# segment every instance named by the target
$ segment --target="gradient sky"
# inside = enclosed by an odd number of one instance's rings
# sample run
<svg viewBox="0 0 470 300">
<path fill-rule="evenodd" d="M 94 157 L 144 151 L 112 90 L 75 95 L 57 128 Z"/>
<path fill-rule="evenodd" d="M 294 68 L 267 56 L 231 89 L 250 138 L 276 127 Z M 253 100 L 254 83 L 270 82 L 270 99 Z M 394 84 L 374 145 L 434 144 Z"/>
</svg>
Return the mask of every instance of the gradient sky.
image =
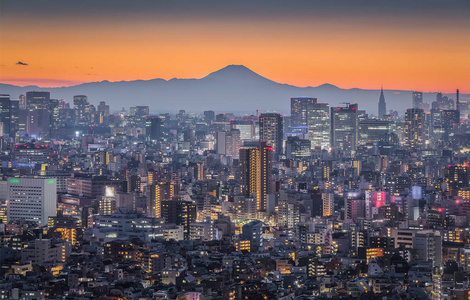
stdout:
<svg viewBox="0 0 470 300">
<path fill-rule="evenodd" d="M 395 1 L 383 0 L 366 1 L 360 0 L 311 0 L 211 1 L 207 0 L 155 1 L 88 0 L 74 1 L 0 0 L 0 82 L 24 86 L 31 84 L 48 87 L 78 84 L 84 82 L 107 80 L 112 81 L 159 78 L 200 78 L 229 64 L 241 64 L 274 81 L 301 86 L 315 86 L 325 83 L 331 83 L 343 88 L 378 88 L 382 83 L 386 89 L 399 89 L 452 92 L 457 88 L 466 93 L 470 93 L 470 0 L 399 0 Z"/>
</svg>

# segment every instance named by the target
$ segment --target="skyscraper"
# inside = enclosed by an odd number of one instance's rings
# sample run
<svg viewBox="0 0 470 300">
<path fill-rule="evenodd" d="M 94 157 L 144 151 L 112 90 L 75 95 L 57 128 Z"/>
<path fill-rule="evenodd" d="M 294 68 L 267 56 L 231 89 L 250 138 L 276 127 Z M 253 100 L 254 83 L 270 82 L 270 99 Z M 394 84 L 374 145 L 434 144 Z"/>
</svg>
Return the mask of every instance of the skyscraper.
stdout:
<svg viewBox="0 0 470 300">
<path fill-rule="evenodd" d="M 19 129 L 19 124 L 20 106 L 19 100 L 10 100 L 10 136 L 15 136 L 16 133 Z"/>
<path fill-rule="evenodd" d="M 308 131 L 307 136 L 311 143 L 311 148 L 314 149 L 315 148 L 328 149 L 330 145 L 330 131 L 329 104 L 325 103 L 310 103 L 307 107 Z"/>
<path fill-rule="evenodd" d="M 240 165 L 239 169 L 240 177 L 240 192 L 246 197 L 252 197 L 256 199 L 257 209 L 260 211 L 266 211 L 266 205 L 267 195 L 271 193 L 271 164 L 273 153 L 273 148 L 268 146 L 266 142 L 262 141 L 257 148 L 240 148 Z"/>
<path fill-rule="evenodd" d="M 76 95 L 73 97 L 73 101 L 76 117 L 76 125 L 82 126 L 86 126 L 91 124 L 92 118 L 89 111 L 89 106 L 90 106 L 87 100 L 87 96 L 85 95 Z"/>
<path fill-rule="evenodd" d="M 358 104 L 350 104 L 348 103 L 346 107 L 331 107 L 331 124 L 330 128 L 331 132 L 331 146 L 332 150 L 337 151 L 337 150 L 344 151 L 353 151 L 356 149 L 358 137 Z"/>
<path fill-rule="evenodd" d="M 291 125 L 292 127 L 303 126 L 307 126 L 308 121 L 307 119 L 307 115 L 308 105 L 317 103 L 317 98 L 305 97 L 292 97 L 291 100 Z"/>
<path fill-rule="evenodd" d="M 383 87 L 382 86 L 378 106 L 378 116 L 379 118 L 383 118 L 384 115 L 386 115 L 386 104 L 384 95 L 383 91 Z"/>
<path fill-rule="evenodd" d="M 148 116 L 146 120 L 146 136 L 152 140 L 157 140 L 161 138 L 162 136 L 162 119 L 157 116 Z"/>
<path fill-rule="evenodd" d="M 460 123 L 460 111 L 458 110 L 442 110 L 441 113 L 441 126 L 444 134 L 443 137 L 446 140 L 448 140 L 450 136 L 454 135 L 454 130 Z"/>
<path fill-rule="evenodd" d="M 406 110 L 405 117 L 405 142 L 407 146 L 413 149 L 420 148 L 424 146 L 425 142 L 425 114 L 423 109 L 416 108 L 412 108 Z"/>
<path fill-rule="evenodd" d="M 412 94 L 412 100 L 413 108 L 422 109 L 424 108 L 423 103 L 423 93 L 421 92 L 414 91 Z"/>
<path fill-rule="evenodd" d="M 28 109 L 47 109 L 49 108 L 50 96 L 50 92 L 40 91 L 32 91 L 30 92 L 26 92 L 26 105 Z"/>
<path fill-rule="evenodd" d="M 279 155 L 283 152 L 283 120 L 281 115 L 276 113 L 265 113 L 260 115 L 259 119 L 260 133 L 260 140 L 267 143 L 265 145 L 272 147 L 274 151 L 274 156 L 277 161 Z"/>
<path fill-rule="evenodd" d="M 57 197 L 56 192 L 57 187 L 55 179 L 41 178 L 8 178 L 8 197 L 7 218 L 8 222 L 22 219 L 28 221 L 33 221 L 39 224 L 39 226 L 45 226 L 48 222 L 48 217 L 52 216 L 56 216 Z"/>
<path fill-rule="evenodd" d="M 26 126 L 26 133 L 31 136 L 36 136 L 47 137 L 50 133 L 50 126 L 51 122 L 50 113 L 50 92 L 38 91 L 26 92 L 26 105 L 29 112 L 22 115 L 27 117 L 22 121 Z"/>
<path fill-rule="evenodd" d="M 3 136 L 10 133 L 10 96 L 5 94 L 0 94 L 0 136 Z"/>
</svg>

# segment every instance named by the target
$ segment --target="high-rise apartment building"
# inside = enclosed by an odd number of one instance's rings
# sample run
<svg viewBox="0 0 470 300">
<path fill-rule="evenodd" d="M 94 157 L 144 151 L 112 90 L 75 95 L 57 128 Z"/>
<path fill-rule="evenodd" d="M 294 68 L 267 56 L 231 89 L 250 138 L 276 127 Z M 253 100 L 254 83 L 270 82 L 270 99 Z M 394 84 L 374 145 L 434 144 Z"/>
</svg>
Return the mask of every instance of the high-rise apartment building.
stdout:
<svg viewBox="0 0 470 300">
<path fill-rule="evenodd" d="M 43 178 L 8 178 L 8 195 L 7 218 L 8 222 L 19 220 L 34 221 L 40 226 L 46 226 L 48 223 L 48 217 L 52 216 L 56 216 L 57 196 L 57 188 L 55 179 Z"/>
<path fill-rule="evenodd" d="M 423 109 L 417 108 L 412 108 L 406 110 L 405 117 L 405 142 L 407 146 L 413 149 L 422 148 L 425 144 L 425 113 Z"/>
<path fill-rule="evenodd" d="M 240 175 L 240 192 L 246 197 L 252 197 L 256 199 L 257 210 L 262 211 L 266 211 L 267 195 L 271 193 L 271 164 L 273 153 L 273 148 L 268 146 L 266 142 L 262 141 L 257 148 L 240 148 L 240 165 L 239 169 Z"/>
<path fill-rule="evenodd" d="M 190 233 L 190 228 L 192 223 L 196 222 L 197 212 L 196 207 L 197 206 L 190 201 L 171 200 L 167 201 L 161 201 L 161 215 L 167 223 L 171 223 L 183 226 L 184 236 L 185 239 L 189 239 Z"/>
<path fill-rule="evenodd" d="M 330 141 L 332 150 L 337 151 L 353 151 L 356 149 L 358 138 L 358 104 L 348 104 L 344 107 L 331 107 L 331 113 L 330 118 L 331 120 L 330 125 L 331 139 Z"/>
<path fill-rule="evenodd" d="M 266 145 L 273 148 L 274 152 L 274 157 L 277 161 L 279 155 L 283 153 L 283 119 L 281 115 L 276 113 L 265 113 L 260 115 L 259 119 L 260 135 L 260 139 L 262 142 L 266 142 Z"/>
<path fill-rule="evenodd" d="M 162 202 L 171 200 L 177 194 L 177 189 L 176 185 L 169 183 L 158 183 L 150 186 L 149 202 L 147 206 L 149 211 L 148 211 L 151 216 L 157 218 L 162 218 Z"/>
</svg>

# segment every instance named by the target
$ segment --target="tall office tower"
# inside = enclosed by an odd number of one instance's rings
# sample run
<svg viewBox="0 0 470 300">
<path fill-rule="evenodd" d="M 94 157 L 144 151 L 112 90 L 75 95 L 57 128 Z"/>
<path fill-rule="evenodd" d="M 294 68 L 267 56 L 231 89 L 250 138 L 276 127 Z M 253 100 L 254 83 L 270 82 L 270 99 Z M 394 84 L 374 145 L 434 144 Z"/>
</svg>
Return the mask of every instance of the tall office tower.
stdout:
<svg viewBox="0 0 470 300">
<path fill-rule="evenodd" d="M 87 100 L 87 96 L 85 95 L 74 95 L 73 100 L 74 108 L 76 116 L 76 125 L 84 126 L 89 125 L 90 125 L 89 118 L 87 115 L 87 107 L 89 104 Z"/>
<path fill-rule="evenodd" d="M 379 118 L 383 118 L 384 115 L 386 115 L 386 104 L 384 95 L 383 90 L 383 86 L 381 89 L 381 93 L 379 98 L 378 109 L 378 116 Z"/>
<path fill-rule="evenodd" d="M 19 100 L 20 109 L 26 109 L 26 99 L 25 95 L 22 94 L 20 95 L 18 100 Z"/>
<path fill-rule="evenodd" d="M 267 143 L 265 145 L 272 147 L 274 151 L 274 157 L 277 161 L 279 155 L 283 153 L 283 119 L 281 115 L 276 113 L 265 113 L 260 115 L 259 119 L 260 133 L 260 140 Z"/>
<path fill-rule="evenodd" d="M 31 136 L 36 136 L 47 137 L 50 133 L 50 110 L 49 112 L 50 104 L 50 92 L 36 91 L 26 92 L 26 105 L 29 112 L 23 115 L 26 116 L 26 120 L 20 122 L 26 123 L 26 133 Z"/>
<path fill-rule="evenodd" d="M 157 116 L 148 116 L 146 120 L 146 136 L 151 140 L 159 140 L 162 136 L 162 119 Z"/>
<path fill-rule="evenodd" d="M 267 143 L 263 141 L 259 144 L 258 148 L 241 148 L 239 153 L 240 159 L 239 165 L 240 181 L 240 192 L 246 197 L 252 197 L 256 199 L 257 207 L 258 211 L 266 211 L 267 195 L 271 193 L 271 167 L 273 152 L 273 148 L 267 146 Z"/>
<path fill-rule="evenodd" d="M 331 107 L 331 113 L 330 118 L 331 120 L 330 125 L 331 139 L 330 141 L 332 150 L 337 151 L 353 151 L 356 149 L 358 138 L 358 104 L 347 104 L 347 107 Z"/>
<path fill-rule="evenodd" d="M 303 126 L 307 126 L 308 120 L 307 121 L 308 112 L 307 114 L 308 109 L 308 105 L 317 103 L 317 98 L 303 97 L 292 97 L 291 100 L 291 126 L 294 127 Z"/>
<path fill-rule="evenodd" d="M 215 112 L 213 111 L 204 111 L 204 121 L 207 125 L 211 125 L 212 123 L 215 119 Z"/>
<path fill-rule="evenodd" d="M 393 132 L 392 127 L 393 129 L 393 124 L 391 121 L 385 120 L 372 119 L 368 119 L 359 122 L 359 127 L 358 129 L 359 133 L 358 138 L 359 136 L 358 144 L 362 145 L 369 144 L 377 144 L 381 139 L 383 137 L 387 134 Z"/>
<path fill-rule="evenodd" d="M 405 142 L 407 146 L 413 149 L 422 148 L 425 144 L 425 113 L 423 109 L 416 108 L 412 108 L 406 110 L 405 117 Z"/>
<path fill-rule="evenodd" d="M 0 94 L 0 136 L 9 135 L 10 133 L 10 119 L 11 115 L 10 108 L 10 96 L 5 94 Z"/>
<path fill-rule="evenodd" d="M 454 135 L 454 130 L 460 123 L 460 111 L 458 110 L 442 110 L 441 113 L 441 125 L 443 133 L 443 137 L 446 141 L 450 138 L 449 137 Z"/>
<path fill-rule="evenodd" d="M 433 138 L 437 140 L 441 139 L 443 135 L 442 120 L 442 118 L 441 109 L 433 105 L 433 107 L 430 111 L 430 120 L 429 127 L 430 125 L 429 132 Z"/>
<path fill-rule="evenodd" d="M 56 128 L 60 127 L 60 121 L 61 123 L 60 116 L 60 109 L 64 108 L 65 100 L 61 99 L 52 99 L 50 100 L 49 109 L 50 114 L 51 122 L 50 120 L 51 126 L 51 128 Z"/>
<path fill-rule="evenodd" d="M 424 108 L 423 103 L 423 93 L 421 92 L 414 91 L 412 94 L 412 100 L 413 108 L 418 109 L 422 109 Z"/>
<path fill-rule="evenodd" d="M 20 108 L 20 104 L 19 100 L 10 100 L 10 135 L 11 137 L 15 136 L 17 131 L 19 130 L 19 122 Z"/>
<path fill-rule="evenodd" d="M 325 103 L 310 103 L 307 107 L 307 120 L 308 131 L 307 136 L 311 143 L 311 149 L 319 148 L 324 149 L 329 149 L 330 145 L 330 129 L 329 104 Z"/>
<path fill-rule="evenodd" d="M 56 216 L 57 196 L 57 187 L 55 179 L 41 178 L 8 178 L 8 195 L 7 218 L 8 222 L 22 219 L 28 221 L 34 221 L 40 226 L 46 226 L 48 223 L 48 217 L 52 216 Z"/>
<path fill-rule="evenodd" d="M 26 108 L 31 109 L 46 109 L 46 111 L 49 107 L 50 99 L 50 92 L 38 91 L 32 91 L 30 92 L 26 92 Z"/>
<path fill-rule="evenodd" d="M 456 110 L 459 110 L 460 112 L 460 96 L 459 89 L 457 89 L 456 92 Z"/>
</svg>

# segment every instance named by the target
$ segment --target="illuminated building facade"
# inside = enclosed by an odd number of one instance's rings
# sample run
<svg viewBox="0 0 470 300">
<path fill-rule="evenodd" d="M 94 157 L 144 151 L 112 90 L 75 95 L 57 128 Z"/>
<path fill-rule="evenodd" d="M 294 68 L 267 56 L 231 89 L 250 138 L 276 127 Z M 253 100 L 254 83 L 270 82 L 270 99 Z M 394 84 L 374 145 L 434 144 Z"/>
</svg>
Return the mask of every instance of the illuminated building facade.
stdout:
<svg viewBox="0 0 470 300">
<path fill-rule="evenodd" d="M 407 109 L 405 115 L 405 145 L 413 149 L 418 149 L 424 147 L 425 143 L 425 132 L 426 134 L 425 125 L 425 113 L 423 109 L 417 108 L 413 108 L 411 109 Z"/>
<path fill-rule="evenodd" d="M 330 121 L 329 112 L 330 108 L 328 103 L 316 103 L 316 100 L 315 103 L 309 103 L 307 107 L 307 123 L 308 129 L 307 136 L 311 143 L 311 149 L 319 148 L 324 149 L 329 149 L 330 143 Z"/>
<path fill-rule="evenodd" d="M 356 149 L 358 138 L 358 104 L 348 104 L 344 107 L 332 107 L 330 116 L 331 120 L 330 126 L 331 138 L 330 142 L 332 150 L 337 151 L 353 151 Z"/>
<path fill-rule="evenodd" d="M 271 193 L 271 165 L 273 153 L 273 148 L 267 146 L 267 143 L 263 141 L 259 144 L 258 148 L 240 148 L 240 193 L 246 197 L 255 197 L 258 211 L 266 211 L 266 205 L 267 195 Z"/>
</svg>

